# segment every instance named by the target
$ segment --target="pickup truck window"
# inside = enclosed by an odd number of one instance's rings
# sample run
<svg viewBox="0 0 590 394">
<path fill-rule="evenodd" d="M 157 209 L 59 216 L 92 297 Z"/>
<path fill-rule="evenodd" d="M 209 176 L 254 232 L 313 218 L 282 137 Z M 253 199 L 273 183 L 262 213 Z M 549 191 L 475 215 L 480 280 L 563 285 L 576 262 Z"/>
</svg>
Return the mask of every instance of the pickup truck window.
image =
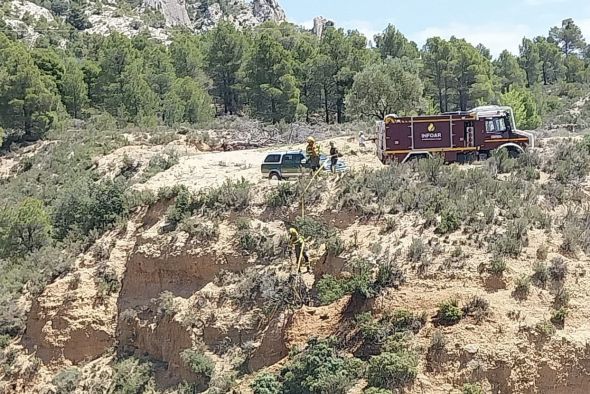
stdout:
<svg viewBox="0 0 590 394">
<path fill-rule="evenodd" d="M 265 160 L 264 163 L 280 163 L 281 157 L 280 155 L 268 155 Z"/>
</svg>

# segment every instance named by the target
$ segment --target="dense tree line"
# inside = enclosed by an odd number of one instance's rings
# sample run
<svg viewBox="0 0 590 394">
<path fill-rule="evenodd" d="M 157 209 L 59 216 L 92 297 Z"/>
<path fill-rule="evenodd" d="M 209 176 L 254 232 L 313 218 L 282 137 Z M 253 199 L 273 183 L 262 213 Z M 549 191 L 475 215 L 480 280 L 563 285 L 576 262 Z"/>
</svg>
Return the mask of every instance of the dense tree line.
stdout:
<svg viewBox="0 0 590 394">
<path fill-rule="evenodd" d="M 369 48 L 366 37 L 356 31 L 328 28 L 321 38 L 291 24 L 266 23 L 254 29 L 239 31 L 230 23 L 222 23 L 209 32 L 197 35 L 184 31 L 174 31 L 167 46 L 142 33 L 132 39 L 116 33 L 105 37 L 85 34 L 72 29 L 65 46 L 43 35 L 30 50 L 15 34 L 0 33 L 0 131 L 5 145 L 13 141 L 37 139 L 68 118 L 86 119 L 106 113 L 120 125 L 131 123 L 146 127 L 205 122 L 217 114 L 246 114 L 270 122 L 303 120 L 307 121 L 344 122 L 355 117 L 379 118 L 390 111 L 403 114 L 463 110 L 482 104 L 506 103 L 517 107 L 520 123 L 529 129 L 539 125 L 541 105 L 534 92 L 542 86 L 563 83 L 588 83 L 590 79 L 590 53 L 578 26 L 569 18 L 559 27 L 551 28 L 547 37 L 523 38 L 518 57 L 505 50 L 495 60 L 483 45 L 473 46 L 464 39 L 431 37 L 421 49 L 391 25 L 375 38 L 376 48 Z M 50 7 L 57 16 L 67 12 L 69 18 L 75 10 L 63 10 L 58 1 Z"/>
</svg>

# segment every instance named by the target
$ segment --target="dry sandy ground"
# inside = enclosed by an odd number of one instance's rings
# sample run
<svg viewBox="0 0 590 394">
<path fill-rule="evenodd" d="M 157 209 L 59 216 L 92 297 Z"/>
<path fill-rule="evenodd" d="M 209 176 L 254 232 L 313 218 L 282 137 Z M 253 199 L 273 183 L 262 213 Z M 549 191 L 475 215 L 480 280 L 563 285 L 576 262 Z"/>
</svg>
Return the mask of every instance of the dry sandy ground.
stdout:
<svg viewBox="0 0 590 394">
<path fill-rule="evenodd" d="M 168 187 L 179 184 L 183 184 L 193 191 L 205 188 L 218 186 L 227 179 L 237 180 L 243 178 L 253 183 L 258 183 L 266 181 L 259 170 L 264 159 L 269 152 L 305 149 L 305 145 L 293 145 L 261 149 L 226 152 L 189 154 L 180 158 L 179 164 L 154 176 L 144 184 L 135 187 L 155 191 L 163 187 Z M 374 154 L 374 148 L 369 145 L 360 153 L 354 139 L 347 137 L 333 139 L 344 156 L 344 160 L 351 169 L 360 169 L 364 166 L 373 168 L 382 166 Z M 324 141 L 320 144 L 324 153 L 329 149 L 328 142 Z M 182 148 L 178 153 L 183 154 Z M 131 153 L 127 150 L 127 154 Z"/>
</svg>

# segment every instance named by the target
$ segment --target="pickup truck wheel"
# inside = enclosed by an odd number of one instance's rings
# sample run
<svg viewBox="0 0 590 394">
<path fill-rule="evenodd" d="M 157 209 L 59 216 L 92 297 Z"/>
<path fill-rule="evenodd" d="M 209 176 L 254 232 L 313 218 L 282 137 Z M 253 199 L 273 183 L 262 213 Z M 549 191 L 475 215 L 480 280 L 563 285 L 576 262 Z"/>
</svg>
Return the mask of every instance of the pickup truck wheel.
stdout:
<svg viewBox="0 0 590 394">
<path fill-rule="evenodd" d="M 280 175 L 277 173 L 274 172 L 269 174 L 269 179 L 271 180 L 275 180 L 280 181 L 281 179 Z"/>
</svg>

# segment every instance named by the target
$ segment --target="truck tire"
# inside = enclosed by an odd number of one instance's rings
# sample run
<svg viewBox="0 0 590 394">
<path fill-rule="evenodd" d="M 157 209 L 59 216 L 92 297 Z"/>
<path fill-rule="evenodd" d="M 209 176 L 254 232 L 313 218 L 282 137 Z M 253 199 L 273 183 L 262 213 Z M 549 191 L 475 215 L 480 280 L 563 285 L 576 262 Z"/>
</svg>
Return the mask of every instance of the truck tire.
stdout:
<svg viewBox="0 0 590 394">
<path fill-rule="evenodd" d="M 279 181 L 283 179 L 282 178 L 279 173 L 275 172 L 271 172 L 269 175 L 269 180 L 275 180 Z"/>
</svg>

